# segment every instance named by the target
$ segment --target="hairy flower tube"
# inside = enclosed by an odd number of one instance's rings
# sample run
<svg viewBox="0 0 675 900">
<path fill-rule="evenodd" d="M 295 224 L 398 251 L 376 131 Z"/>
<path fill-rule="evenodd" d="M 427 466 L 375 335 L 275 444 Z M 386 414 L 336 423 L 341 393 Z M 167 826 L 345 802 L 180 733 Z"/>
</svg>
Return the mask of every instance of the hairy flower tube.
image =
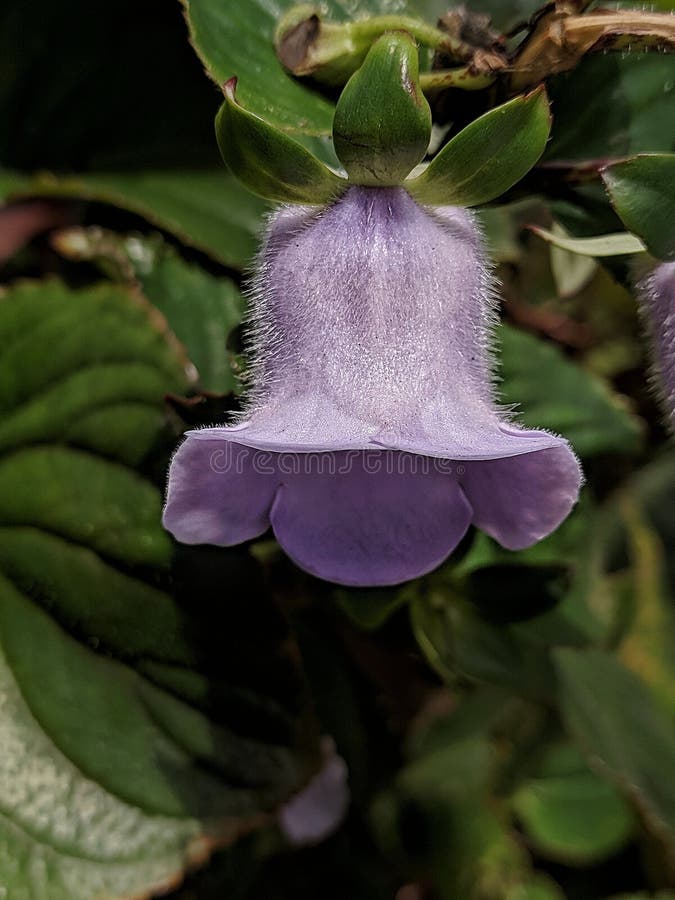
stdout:
<svg viewBox="0 0 675 900">
<path fill-rule="evenodd" d="M 180 542 L 233 545 L 262 535 L 270 526 L 283 549 L 301 568 L 332 582 L 361 586 L 398 584 L 434 569 L 451 553 L 472 523 L 512 550 L 527 547 L 556 529 L 577 500 L 581 478 L 579 463 L 566 441 L 548 432 L 521 428 L 494 402 L 490 345 L 495 316 L 495 294 L 481 236 L 472 214 L 459 208 L 422 209 L 403 188 L 353 187 L 328 207 L 283 207 L 272 217 L 258 261 L 252 296 L 252 373 L 247 408 L 232 425 L 190 431 L 171 463 L 164 523 Z"/>
<path fill-rule="evenodd" d="M 654 381 L 671 426 L 675 428 L 675 261 L 658 265 L 641 285 L 640 296 L 643 313 L 652 345 L 654 360 Z"/>
</svg>

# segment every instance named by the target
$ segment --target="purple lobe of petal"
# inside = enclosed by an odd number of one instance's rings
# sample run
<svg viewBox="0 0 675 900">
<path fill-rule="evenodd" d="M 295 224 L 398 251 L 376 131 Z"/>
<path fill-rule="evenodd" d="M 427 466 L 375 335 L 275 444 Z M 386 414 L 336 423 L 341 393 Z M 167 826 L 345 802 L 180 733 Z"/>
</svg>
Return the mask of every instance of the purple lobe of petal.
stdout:
<svg viewBox="0 0 675 900">
<path fill-rule="evenodd" d="M 474 512 L 473 523 L 495 539 L 507 549 L 518 550 L 530 546 L 550 534 L 567 516 L 577 500 L 582 478 L 580 466 L 575 456 L 567 444 L 560 440 L 558 446 L 513 457 L 492 460 L 467 462 L 462 484 Z"/>
<path fill-rule="evenodd" d="M 221 546 L 232 546 L 263 534 L 269 527 L 269 513 L 278 481 L 276 467 L 271 464 L 266 472 L 263 464 L 254 466 L 255 452 L 232 441 L 214 440 L 199 440 L 189 435 L 174 456 L 171 466 L 163 519 L 164 526 L 178 540 L 187 544 L 209 543 Z"/>
<path fill-rule="evenodd" d="M 276 538 L 289 556 L 302 568 L 324 579 L 349 586 L 381 586 L 398 584 L 431 571 L 449 555 L 466 532 L 471 520 L 471 508 L 454 476 L 435 465 L 433 460 L 389 451 L 368 451 L 350 455 L 342 453 L 331 454 L 346 471 L 333 474 L 299 474 L 288 480 L 279 489 L 271 511 L 271 521 Z"/>
</svg>

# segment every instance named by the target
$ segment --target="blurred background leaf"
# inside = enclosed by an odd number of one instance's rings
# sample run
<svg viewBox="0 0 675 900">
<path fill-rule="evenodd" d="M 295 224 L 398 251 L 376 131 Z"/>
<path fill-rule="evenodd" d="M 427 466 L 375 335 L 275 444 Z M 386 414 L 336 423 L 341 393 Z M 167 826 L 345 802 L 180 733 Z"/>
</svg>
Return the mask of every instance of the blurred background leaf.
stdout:
<svg viewBox="0 0 675 900">
<path fill-rule="evenodd" d="M 220 168 L 209 170 L 154 170 L 59 177 L 52 175 L 23 176 L 17 173 L 0 172 L 0 198 L 8 202 L 38 196 L 74 201 L 80 200 L 93 201 L 122 209 L 138 215 L 216 260 L 235 269 L 242 269 L 253 255 L 265 205 L 247 191 L 231 176 Z"/>
<path fill-rule="evenodd" d="M 675 82 L 672 76 L 672 60 L 668 55 L 641 54 L 601 54 L 588 57 L 570 72 L 555 77 L 549 84 L 552 105 L 555 112 L 552 136 L 544 159 L 571 161 L 617 158 L 644 151 L 669 151 L 675 149 L 675 123 L 672 112 L 675 101 Z M 580 90 L 584 97 L 584 104 L 579 103 Z"/>
<path fill-rule="evenodd" d="M 239 388 L 236 376 L 237 362 L 227 344 L 228 339 L 241 323 L 245 305 L 236 284 L 228 278 L 213 276 L 200 266 L 188 263 L 163 241 L 160 235 L 121 235 L 97 227 L 65 229 L 54 236 L 53 241 L 59 252 L 71 260 L 95 262 L 111 279 L 138 288 L 165 317 L 175 335 L 185 347 L 191 363 L 195 366 L 200 388 L 205 391 L 224 393 L 231 392 Z"/>
<path fill-rule="evenodd" d="M 640 449 L 642 432 L 640 423 L 631 413 L 626 401 L 616 395 L 596 377 L 564 358 L 559 349 L 522 331 L 503 326 L 499 333 L 501 346 L 502 380 L 499 386 L 500 399 L 507 405 L 514 404 L 522 415 L 522 421 L 534 427 L 542 427 L 563 434 L 582 457 L 611 452 L 635 453 Z"/>
<path fill-rule="evenodd" d="M 630 809 L 614 787 L 590 771 L 577 750 L 571 746 L 562 744 L 549 748 L 534 776 L 523 783 L 514 794 L 513 806 L 531 841 L 544 856 L 573 865 L 584 865 L 611 855 L 630 839 L 633 829 L 633 818 Z"/>
<path fill-rule="evenodd" d="M 643 682 L 611 656 L 598 650 L 558 649 L 555 654 L 560 680 L 560 700 L 563 717 L 570 732 L 594 769 L 612 781 L 624 794 L 644 820 L 646 827 L 662 847 L 667 878 L 672 878 L 675 825 L 675 793 L 670 779 L 661 777 L 661 773 L 673 771 L 675 764 L 675 724 L 664 713 Z"/>
<path fill-rule="evenodd" d="M 53 281 L 17 286 L 0 297 L 0 406 L 3 412 L 0 445 L 0 632 L 3 754 L 0 763 L 0 873 L 9 897 L 83 898 L 144 895 L 181 879 L 184 868 L 206 860 L 211 849 L 259 823 L 306 780 L 316 763 L 316 738 L 303 681 L 286 622 L 268 597 L 257 566 L 246 551 L 184 550 L 174 560 L 172 543 L 160 525 L 161 493 L 157 484 L 174 441 L 162 405 L 163 391 L 188 389 L 187 358 L 166 325 L 138 291 L 104 284 L 77 292 Z"/>
</svg>

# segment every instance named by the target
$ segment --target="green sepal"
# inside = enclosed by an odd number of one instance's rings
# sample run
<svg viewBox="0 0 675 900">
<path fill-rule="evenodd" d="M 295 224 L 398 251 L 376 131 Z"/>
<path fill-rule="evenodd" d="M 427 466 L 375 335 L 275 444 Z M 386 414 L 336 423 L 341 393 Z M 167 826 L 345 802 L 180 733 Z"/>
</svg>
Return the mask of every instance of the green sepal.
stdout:
<svg viewBox="0 0 675 900">
<path fill-rule="evenodd" d="M 235 99 L 236 78 L 232 78 L 223 85 L 225 100 L 216 117 L 215 123 L 216 137 L 222 157 L 234 175 L 252 192 L 268 200 L 302 204 L 325 204 L 341 193 L 347 186 L 346 181 L 333 172 L 298 142 L 262 119 L 242 108 Z"/>
<path fill-rule="evenodd" d="M 431 111 L 419 85 L 419 63 L 417 46 L 413 38 L 405 32 L 392 32 L 383 35 L 374 43 L 361 67 L 349 80 L 338 101 L 333 124 L 333 134 L 335 150 L 352 183 L 371 186 L 399 185 L 425 155 L 431 135 Z"/>
<path fill-rule="evenodd" d="M 638 155 L 630 159 L 606 167 L 601 174 L 614 208 L 628 229 L 644 241 L 650 253 L 660 259 L 670 261 L 675 260 L 675 153 L 670 153 Z"/>
<path fill-rule="evenodd" d="M 430 205 L 452 205 L 470 207 L 494 200 L 515 185 L 536 163 L 544 151 L 551 127 L 551 119 L 547 96 L 543 87 L 529 94 L 518 97 L 485 113 L 457 134 L 437 155 L 422 174 L 406 183 L 407 190 L 419 202 Z"/>
</svg>

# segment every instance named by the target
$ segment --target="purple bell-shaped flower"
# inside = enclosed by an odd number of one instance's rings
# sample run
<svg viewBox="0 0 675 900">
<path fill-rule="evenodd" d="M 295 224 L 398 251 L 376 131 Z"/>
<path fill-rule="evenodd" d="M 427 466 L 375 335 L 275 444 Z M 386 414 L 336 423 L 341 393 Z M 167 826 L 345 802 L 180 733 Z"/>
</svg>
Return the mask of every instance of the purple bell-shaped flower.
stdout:
<svg viewBox="0 0 675 900">
<path fill-rule="evenodd" d="M 252 294 L 252 371 L 247 406 L 234 424 L 189 432 L 172 461 L 163 523 L 181 542 L 233 545 L 262 535 L 270 526 L 283 549 L 300 567 L 320 577 L 346 585 L 392 585 L 422 575 L 442 563 L 473 523 L 510 550 L 527 547 L 554 531 L 577 501 L 581 480 L 579 463 L 566 441 L 548 432 L 521 428 L 495 403 L 490 353 L 496 301 L 490 269 L 474 217 L 463 208 L 422 208 L 403 187 L 352 187 L 328 207 L 282 207 L 272 218 L 259 258 Z"/>
</svg>

